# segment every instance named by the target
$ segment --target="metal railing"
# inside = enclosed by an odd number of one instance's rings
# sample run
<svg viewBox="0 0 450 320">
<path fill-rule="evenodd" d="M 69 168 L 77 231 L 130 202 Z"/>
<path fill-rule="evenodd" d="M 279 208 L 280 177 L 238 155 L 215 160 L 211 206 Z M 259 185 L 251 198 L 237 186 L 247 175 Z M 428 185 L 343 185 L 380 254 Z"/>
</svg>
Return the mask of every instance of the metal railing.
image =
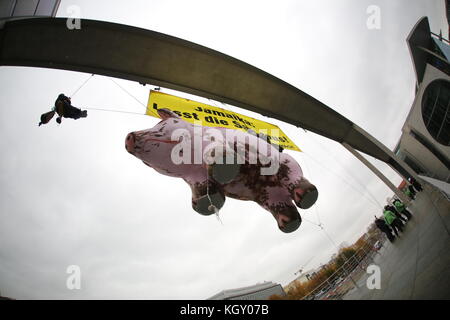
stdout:
<svg viewBox="0 0 450 320">
<path fill-rule="evenodd" d="M 304 300 L 333 300 L 340 299 L 351 290 L 358 286 L 357 282 L 366 272 L 367 267 L 372 263 L 374 258 L 378 251 L 374 246 L 378 240 L 382 246 L 386 238 L 383 234 L 379 234 L 379 235 L 369 238 L 363 246 L 359 249 L 349 258 L 343 258 L 347 260 L 325 280 L 302 298 Z"/>
</svg>

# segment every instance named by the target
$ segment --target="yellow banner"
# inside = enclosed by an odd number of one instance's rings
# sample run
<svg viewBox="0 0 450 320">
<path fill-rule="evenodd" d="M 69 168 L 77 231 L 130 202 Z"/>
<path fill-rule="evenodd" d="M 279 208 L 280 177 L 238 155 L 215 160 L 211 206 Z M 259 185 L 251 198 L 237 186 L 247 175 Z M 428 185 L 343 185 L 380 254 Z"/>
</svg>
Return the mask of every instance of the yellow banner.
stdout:
<svg viewBox="0 0 450 320">
<path fill-rule="evenodd" d="M 297 151 L 301 151 L 287 136 L 278 126 L 230 111 L 187 99 L 156 91 L 151 90 L 149 96 L 146 115 L 159 118 L 157 109 L 165 108 L 169 109 L 178 115 L 184 120 L 191 123 L 201 121 L 203 126 L 214 127 L 219 127 L 244 131 L 252 130 L 257 133 L 263 135 L 267 135 L 269 143 L 280 145 L 283 148 Z"/>
</svg>

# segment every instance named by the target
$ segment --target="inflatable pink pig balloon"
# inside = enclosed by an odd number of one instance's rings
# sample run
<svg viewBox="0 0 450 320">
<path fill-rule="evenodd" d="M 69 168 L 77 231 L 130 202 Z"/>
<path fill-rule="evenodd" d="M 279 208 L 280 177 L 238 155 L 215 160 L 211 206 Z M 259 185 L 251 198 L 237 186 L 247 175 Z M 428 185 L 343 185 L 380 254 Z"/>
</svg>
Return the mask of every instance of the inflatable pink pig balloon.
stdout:
<svg viewBox="0 0 450 320">
<path fill-rule="evenodd" d="M 266 141 L 249 133 L 225 128 L 211 128 L 192 124 L 185 121 L 168 109 L 158 109 L 162 121 L 150 129 L 129 133 L 126 138 L 125 145 L 127 151 L 158 172 L 169 176 L 183 178 L 192 188 L 192 208 L 202 215 L 212 215 L 224 205 L 225 197 L 254 201 L 273 215 L 280 230 L 287 233 L 295 231 L 301 225 L 301 219 L 296 207 L 307 209 L 316 202 L 318 195 L 317 188 L 304 178 L 300 166 L 290 155 L 280 152 L 277 146 L 273 146 Z"/>
</svg>

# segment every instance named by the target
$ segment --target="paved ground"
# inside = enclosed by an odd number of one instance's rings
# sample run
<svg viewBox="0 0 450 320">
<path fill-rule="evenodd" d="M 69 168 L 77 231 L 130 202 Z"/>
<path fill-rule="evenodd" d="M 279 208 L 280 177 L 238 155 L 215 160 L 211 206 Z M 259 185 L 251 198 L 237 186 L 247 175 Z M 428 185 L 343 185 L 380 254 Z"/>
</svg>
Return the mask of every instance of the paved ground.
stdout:
<svg viewBox="0 0 450 320">
<path fill-rule="evenodd" d="M 405 227 L 404 233 L 392 243 L 386 241 L 379 255 L 375 257 L 374 262 L 381 268 L 381 289 L 369 290 L 366 285 L 367 274 L 360 278 L 357 283 L 358 287 L 351 290 L 345 295 L 344 299 L 444 299 L 450 299 L 450 202 L 441 191 L 430 184 L 424 183 L 424 191 L 417 194 L 416 200 L 412 201 L 408 209 L 413 213 L 414 217 Z"/>
</svg>

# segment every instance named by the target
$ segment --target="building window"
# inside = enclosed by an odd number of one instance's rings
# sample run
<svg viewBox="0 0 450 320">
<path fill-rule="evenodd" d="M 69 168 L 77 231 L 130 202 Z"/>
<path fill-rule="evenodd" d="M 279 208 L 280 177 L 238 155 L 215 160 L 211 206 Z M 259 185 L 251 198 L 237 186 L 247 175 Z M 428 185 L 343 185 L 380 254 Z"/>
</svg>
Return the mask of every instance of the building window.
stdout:
<svg viewBox="0 0 450 320">
<path fill-rule="evenodd" d="M 449 111 L 450 103 L 450 82 L 445 80 L 435 80 L 429 84 L 425 90 L 422 100 L 422 116 L 426 127 L 431 136 L 439 143 L 450 147 L 450 109 Z"/>
</svg>

